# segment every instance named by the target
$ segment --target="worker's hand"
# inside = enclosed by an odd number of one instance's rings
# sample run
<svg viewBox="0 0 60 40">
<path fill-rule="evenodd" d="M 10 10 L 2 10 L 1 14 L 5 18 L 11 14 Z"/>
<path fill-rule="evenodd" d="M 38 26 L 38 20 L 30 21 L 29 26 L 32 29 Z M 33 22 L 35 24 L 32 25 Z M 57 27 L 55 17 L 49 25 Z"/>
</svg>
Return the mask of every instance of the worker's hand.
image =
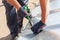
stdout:
<svg viewBox="0 0 60 40">
<path fill-rule="evenodd" d="M 17 14 L 18 12 L 18 16 L 25 17 L 28 15 L 27 11 L 23 9 L 25 8 L 21 7 L 18 11 Z"/>
<path fill-rule="evenodd" d="M 24 6 L 22 7 L 18 10 L 18 16 L 27 18 L 29 21 L 32 17 L 31 14 L 27 12 L 28 11 L 24 9 Z"/>
<path fill-rule="evenodd" d="M 42 32 L 43 29 L 46 25 L 41 21 L 39 21 L 39 22 L 34 25 L 33 25 L 31 29 L 34 34 L 38 34 L 38 33 Z"/>
</svg>

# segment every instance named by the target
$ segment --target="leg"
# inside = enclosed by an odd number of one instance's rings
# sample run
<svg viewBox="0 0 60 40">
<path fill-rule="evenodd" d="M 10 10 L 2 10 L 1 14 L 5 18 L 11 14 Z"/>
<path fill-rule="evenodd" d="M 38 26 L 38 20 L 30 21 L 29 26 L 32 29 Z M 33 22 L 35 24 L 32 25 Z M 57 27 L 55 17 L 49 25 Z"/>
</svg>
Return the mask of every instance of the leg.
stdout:
<svg viewBox="0 0 60 40">
<path fill-rule="evenodd" d="M 18 32 L 17 23 L 17 19 L 16 10 L 13 8 L 14 7 L 9 4 L 4 0 L 3 3 L 5 7 L 6 11 L 7 24 L 9 29 L 11 33 L 9 34 L 16 36 L 17 36 Z"/>
<path fill-rule="evenodd" d="M 17 21 L 18 33 L 21 33 L 21 29 L 23 25 L 23 17 L 19 16 L 18 15 L 17 13 Z"/>
</svg>

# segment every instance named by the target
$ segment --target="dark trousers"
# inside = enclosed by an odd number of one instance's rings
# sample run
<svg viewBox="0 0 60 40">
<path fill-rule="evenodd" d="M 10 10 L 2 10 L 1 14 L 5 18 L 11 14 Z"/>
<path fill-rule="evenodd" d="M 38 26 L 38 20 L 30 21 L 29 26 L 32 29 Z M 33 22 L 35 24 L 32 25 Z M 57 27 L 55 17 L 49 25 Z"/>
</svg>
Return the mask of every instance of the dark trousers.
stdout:
<svg viewBox="0 0 60 40">
<path fill-rule="evenodd" d="M 20 28 L 21 30 L 23 18 L 20 17 L 20 20 L 18 17 L 18 19 L 21 21 L 17 22 L 17 17 L 16 9 L 5 1 L 6 0 L 4 0 L 2 1 L 5 7 L 6 11 L 7 24 L 9 29 L 11 33 L 11 34 L 16 35 L 18 35 L 18 29 L 17 24 Z"/>
</svg>

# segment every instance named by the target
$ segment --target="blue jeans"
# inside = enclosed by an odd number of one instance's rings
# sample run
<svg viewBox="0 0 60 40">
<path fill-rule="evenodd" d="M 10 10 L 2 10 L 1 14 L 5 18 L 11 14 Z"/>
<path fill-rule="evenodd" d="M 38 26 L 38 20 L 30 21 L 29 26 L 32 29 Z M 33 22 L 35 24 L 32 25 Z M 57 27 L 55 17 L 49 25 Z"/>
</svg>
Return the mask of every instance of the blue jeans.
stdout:
<svg viewBox="0 0 60 40">
<path fill-rule="evenodd" d="M 7 0 L 4 0 L 2 1 L 4 5 L 6 10 L 5 15 L 6 13 L 7 23 L 8 27 L 11 33 L 11 34 L 18 35 L 18 29 L 17 24 L 21 29 L 22 25 L 23 18 L 20 17 L 19 19 L 21 20 L 18 24 L 17 20 L 17 16 L 16 9 L 12 6 L 5 1 Z"/>
</svg>

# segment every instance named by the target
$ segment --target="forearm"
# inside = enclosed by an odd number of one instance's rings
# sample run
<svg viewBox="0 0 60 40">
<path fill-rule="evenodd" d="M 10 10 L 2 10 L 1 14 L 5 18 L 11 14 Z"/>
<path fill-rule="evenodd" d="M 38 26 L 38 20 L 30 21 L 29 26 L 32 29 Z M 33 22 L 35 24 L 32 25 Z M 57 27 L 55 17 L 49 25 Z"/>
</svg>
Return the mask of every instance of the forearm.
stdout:
<svg viewBox="0 0 60 40">
<path fill-rule="evenodd" d="M 7 2 L 16 8 L 17 8 L 18 11 L 21 6 L 18 2 L 17 0 L 6 0 Z"/>
<path fill-rule="evenodd" d="M 49 0 L 40 0 L 41 9 L 42 13 L 41 16 L 42 18 L 41 19 L 43 23 L 45 23 L 49 12 L 49 6 L 48 8 L 49 4 Z"/>
</svg>

